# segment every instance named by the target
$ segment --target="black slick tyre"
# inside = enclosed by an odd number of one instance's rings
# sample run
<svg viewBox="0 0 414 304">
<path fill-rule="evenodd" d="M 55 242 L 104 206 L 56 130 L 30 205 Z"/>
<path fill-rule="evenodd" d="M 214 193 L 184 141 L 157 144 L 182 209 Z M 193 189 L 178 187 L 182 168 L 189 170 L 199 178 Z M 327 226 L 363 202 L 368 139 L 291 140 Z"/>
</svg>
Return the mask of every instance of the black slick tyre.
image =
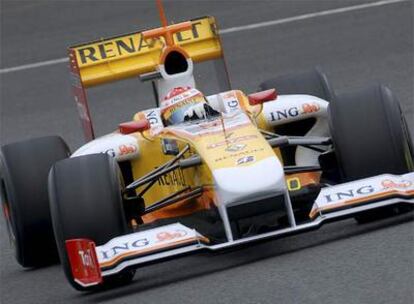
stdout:
<svg viewBox="0 0 414 304">
<path fill-rule="evenodd" d="M 113 238 L 129 232 L 124 213 L 121 195 L 121 179 L 118 165 L 112 157 L 106 154 L 93 154 L 64 160 L 55 164 L 50 172 L 49 179 L 49 192 L 54 232 L 62 265 L 66 276 L 73 287 L 79 290 L 85 290 L 94 289 L 95 287 L 84 287 L 74 281 L 65 246 L 65 241 L 70 239 L 85 238 L 94 241 L 97 246 L 104 244 Z M 134 271 L 126 271 L 108 278 L 104 278 L 104 286 L 107 287 L 119 284 L 124 284 L 132 280 Z"/>
<path fill-rule="evenodd" d="M 414 170 L 413 161 L 414 156 L 412 142 L 406 122 L 398 101 L 389 88 L 382 85 L 376 85 L 354 92 L 346 93 L 338 96 L 329 104 L 329 120 L 331 133 L 341 181 L 346 182 L 369 177 L 386 173 L 391 174 L 404 174 Z M 394 211 L 386 208 L 361 214 L 356 217 L 357 222 L 366 222 L 381 218 L 387 215 L 392 215 Z"/>
<path fill-rule="evenodd" d="M 324 72 L 319 68 L 315 68 L 308 71 L 277 76 L 262 82 L 259 86 L 261 90 L 265 90 L 275 88 L 279 95 L 292 94 L 302 94 L 315 96 L 330 102 L 334 95 L 333 91 Z"/>
<path fill-rule="evenodd" d="M 47 186 L 48 173 L 53 164 L 57 161 L 67 158 L 70 154 L 67 145 L 59 136 L 46 136 L 9 144 L 1 147 L 0 156 L 0 184 L 1 200 L 11 243 L 18 263 L 24 267 L 38 267 L 53 263 L 58 261 L 50 214 Z"/>
</svg>

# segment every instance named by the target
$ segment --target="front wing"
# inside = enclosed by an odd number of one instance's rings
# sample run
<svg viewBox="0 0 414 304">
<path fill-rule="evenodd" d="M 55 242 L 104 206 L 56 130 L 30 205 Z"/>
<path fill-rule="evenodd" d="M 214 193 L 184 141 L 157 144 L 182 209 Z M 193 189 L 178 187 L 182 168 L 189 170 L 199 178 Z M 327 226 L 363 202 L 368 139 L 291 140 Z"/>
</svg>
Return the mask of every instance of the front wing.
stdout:
<svg viewBox="0 0 414 304">
<path fill-rule="evenodd" d="M 77 283 L 84 287 L 100 284 L 103 277 L 118 273 L 128 268 L 133 268 L 203 250 L 215 251 L 244 244 L 291 235 L 319 228 L 323 223 L 334 221 L 349 217 L 361 212 L 401 203 L 414 204 L 414 172 L 399 176 L 387 174 L 334 186 L 323 188 L 315 201 L 310 214 L 311 221 L 301 224 L 294 224 L 287 228 L 217 244 L 209 244 L 209 240 L 195 230 L 178 223 L 168 225 L 117 237 L 102 246 L 95 247 L 94 242 L 84 239 L 75 239 L 66 241 L 66 247 L 74 278 Z"/>
</svg>

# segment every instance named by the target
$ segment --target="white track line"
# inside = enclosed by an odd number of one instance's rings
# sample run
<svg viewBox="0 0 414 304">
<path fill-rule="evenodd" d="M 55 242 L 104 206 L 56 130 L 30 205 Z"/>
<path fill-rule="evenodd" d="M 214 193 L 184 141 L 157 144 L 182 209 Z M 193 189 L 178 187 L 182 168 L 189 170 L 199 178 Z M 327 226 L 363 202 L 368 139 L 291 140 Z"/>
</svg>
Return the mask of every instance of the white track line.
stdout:
<svg viewBox="0 0 414 304">
<path fill-rule="evenodd" d="M 230 28 L 221 30 L 219 34 L 225 34 L 254 29 L 259 28 L 266 27 L 293 22 L 324 16 L 338 14 L 358 10 L 375 7 L 396 3 L 409 1 L 407 0 L 383 0 L 376 2 L 363 4 L 322 11 L 313 13 L 305 14 L 291 17 L 275 20 L 263 22 L 247 25 L 235 27 Z"/>
<path fill-rule="evenodd" d="M 8 68 L 0 69 L 0 74 L 4 74 L 18 71 L 31 69 L 41 67 L 57 64 L 62 63 L 68 62 L 68 58 L 64 57 L 66 58 L 62 58 L 44 61 L 35 63 L 22 65 Z"/>
<path fill-rule="evenodd" d="M 283 24 L 330 15 L 338 14 L 353 11 L 386 5 L 395 3 L 406 2 L 410 0 L 383 0 L 380 1 L 351 6 L 328 10 L 300 15 L 286 18 L 252 24 L 241 26 L 220 30 L 220 34 L 223 35 L 236 32 L 249 30 L 273 26 Z M 68 58 L 57 58 L 59 59 L 48 60 L 35 63 L 22 65 L 13 67 L 0 69 L 0 74 L 5 74 L 25 70 L 31 69 L 63 63 L 68 62 Z"/>
</svg>

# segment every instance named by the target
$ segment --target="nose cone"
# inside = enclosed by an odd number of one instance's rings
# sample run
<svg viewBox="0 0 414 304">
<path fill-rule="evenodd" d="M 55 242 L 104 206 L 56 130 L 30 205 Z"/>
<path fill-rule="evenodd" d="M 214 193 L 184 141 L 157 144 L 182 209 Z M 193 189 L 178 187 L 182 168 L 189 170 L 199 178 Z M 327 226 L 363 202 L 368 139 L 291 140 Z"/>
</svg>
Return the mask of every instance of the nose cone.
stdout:
<svg viewBox="0 0 414 304">
<path fill-rule="evenodd" d="M 279 194 L 286 189 L 283 168 L 279 160 L 275 157 L 270 157 L 253 163 L 250 166 L 248 163 L 229 168 L 224 168 L 213 170 L 213 177 L 214 177 L 219 198 L 222 204 L 228 204 L 256 199 L 274 194 Z"/>
</svg>

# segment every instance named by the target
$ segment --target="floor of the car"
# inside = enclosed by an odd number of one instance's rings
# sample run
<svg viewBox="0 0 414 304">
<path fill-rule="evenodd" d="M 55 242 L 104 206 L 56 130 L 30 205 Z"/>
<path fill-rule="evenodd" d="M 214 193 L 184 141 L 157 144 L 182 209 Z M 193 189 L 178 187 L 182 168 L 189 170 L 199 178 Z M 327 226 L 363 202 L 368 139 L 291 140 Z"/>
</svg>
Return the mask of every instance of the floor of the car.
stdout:
<svg viewBox="0 0 414 304">
<path fill-rule="evenodd" d="M 188 216 L 160 219 L 150 223 L 140 225 L 135 231 L 143 231 L 159 227 L 178 222 L 188 227 L 196 230 L 196 231 L 209 239 L 211 244 L 223 243 L 227 241 L 222 220 L 216 207 L 211 209 L 199 211 Z M 288 222 L 284 220 L 285 216 L 279 212 L 271 212 L 250 217 L 231 222 L 233 237 L 236 239 L 246 237 L 280 229 L 288 226 Z"/>
</svg>

